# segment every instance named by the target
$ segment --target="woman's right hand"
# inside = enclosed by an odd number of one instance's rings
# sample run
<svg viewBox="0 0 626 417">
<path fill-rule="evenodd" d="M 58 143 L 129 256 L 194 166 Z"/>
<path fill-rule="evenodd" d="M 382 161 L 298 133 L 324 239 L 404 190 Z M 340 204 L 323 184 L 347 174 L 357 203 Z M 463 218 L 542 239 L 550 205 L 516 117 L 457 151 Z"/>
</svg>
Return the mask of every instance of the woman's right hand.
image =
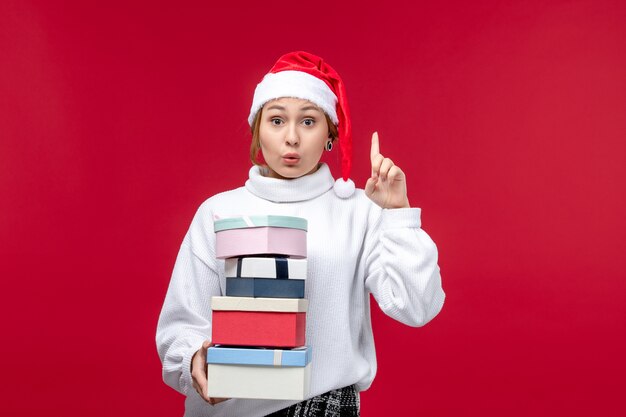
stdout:
<svg viewBox="0 0 626 417">
<path fill-rule="evenodd" d="M 207 402 L 212 405 L 228 400 L 228 398 L 212 398 L 207 395 L 207 365 L 206 361 L 207 357 L 207 349 L 214 345 L 208 341 L 205 341 L 200 349 L 193 355 L 191 363 L 191 373 L 193 386 L 197 393 Z"/>
</svg>

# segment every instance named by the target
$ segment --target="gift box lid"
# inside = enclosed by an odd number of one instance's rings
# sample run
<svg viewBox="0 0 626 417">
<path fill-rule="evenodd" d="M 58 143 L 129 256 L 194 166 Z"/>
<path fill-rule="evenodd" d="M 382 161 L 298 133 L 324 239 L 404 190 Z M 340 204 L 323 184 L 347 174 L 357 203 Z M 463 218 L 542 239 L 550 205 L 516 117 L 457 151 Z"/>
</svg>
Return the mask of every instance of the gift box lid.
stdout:
<svg viewBox="0 0 626 417">
<path fill-rule="evenodd" d="M 229 258 L 225 260 L 225 273 L 226 277 L 274 278 L 283 279 L 298 279 L 302 280 L 306 279 L 307 271 L 307 259 L 294 259 L 283 257 L 240 257 L 238 258 Z"/>
<path fill-rule="evenodd" d="M 293 349 L 242 348 L 218 346 L 208 348 L 207 357 L 207 364 L 251 365 L 293 367 L 304 367 L 311 361 L 311 349 L 308 345 Z"/>
<path fill-rule="evenodd" d="M 267 215 L 257 215 L 253 216 L 241 216 L 225 218 L 214 221 L 214 231 L 217 232 L 234 229 L 262 227 L 272 227 L 293 228 L 307 231 L 308 221 L 303 218 L 291 216 Z"/>
<path fill-rule="evenodd" d="M 262 298 L 219 296 L 213 296 L 211 303 L 212 310 L 237 311 L 270 312 L 287 312 L 291 313 L 306 312 L 308 307 L 308 299 L 276 298 Z"/>
</svg>

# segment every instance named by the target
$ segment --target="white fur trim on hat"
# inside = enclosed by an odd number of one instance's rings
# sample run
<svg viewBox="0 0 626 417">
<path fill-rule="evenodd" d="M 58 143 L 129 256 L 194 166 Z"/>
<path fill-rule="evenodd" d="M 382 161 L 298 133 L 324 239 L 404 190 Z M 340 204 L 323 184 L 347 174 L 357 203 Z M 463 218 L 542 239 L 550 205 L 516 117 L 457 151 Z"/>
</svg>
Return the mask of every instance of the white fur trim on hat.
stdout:
<svg viewBox="0 0 626 417">
<path fill-rule="evenodd" d="M 251 126 L 256 114 L 264 104 L 271 100 L 283 97 L 290 97 L 308 100 L 320 107 L 330 118 L 335 124 L 339 124 L 336 109 L 337 97 L 326 83 L 320 79 L 305 72 L 297 71 L 281 71 L 276 73 L 268 73 L 256 87 L 248 121 Z"/>
<path fill-rule="evenodd" d="M 333 188 L 337 196 L 343 199 L 349 198 L 354 194 L 355 190 L 355 186 L 354 182 L 350 179 L 344 182 L 343 178 L 340 178 L 335 181 Z"/>
</svg>

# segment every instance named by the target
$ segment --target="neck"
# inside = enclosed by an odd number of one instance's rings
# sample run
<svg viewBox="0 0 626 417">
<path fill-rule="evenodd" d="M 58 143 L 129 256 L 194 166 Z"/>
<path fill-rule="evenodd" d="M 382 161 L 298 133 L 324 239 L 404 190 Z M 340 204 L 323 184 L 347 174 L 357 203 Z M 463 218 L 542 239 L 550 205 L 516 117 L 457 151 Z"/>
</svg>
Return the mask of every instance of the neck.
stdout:
<svg viewBox="0 0 626 417">
<path fill-rule="evenodd" d="M 258 197 L 275 202 L 293 202 L 310 200 L 319 196 L 332 189 L 334 184 L 334 180 L 326 163 L 320 163 L 309 173 L 296 178 L 280 178 L 272 177 L 269 168 L 255 165 L 250 169 L 248 181 L 246 183 L 247 190 Z"/>
<path fill-rule="evenodd" d="M 264 170 L 261 172 L 265 171 L 267 177 L 285 180 L 291 180 L 303 177 L 304 176 L 309 175 L 314 173 L 318 170 L 321 165 L 320 163 L 319 163 L 314 166 L 314 168 L 307 173 L 299 177 L 286 177 L 282 176 L 275 171 L 273 169 L 266 165 L 263 166 Z"/>
</svg>

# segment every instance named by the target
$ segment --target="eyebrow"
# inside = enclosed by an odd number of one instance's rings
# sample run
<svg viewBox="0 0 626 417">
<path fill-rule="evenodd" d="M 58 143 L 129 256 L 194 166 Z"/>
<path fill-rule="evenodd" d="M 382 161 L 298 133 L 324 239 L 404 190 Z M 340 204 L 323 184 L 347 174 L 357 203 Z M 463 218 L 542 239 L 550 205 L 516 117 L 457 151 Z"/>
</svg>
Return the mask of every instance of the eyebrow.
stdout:
<svg viewBox="0 0 626 417">
<path fill-rule="evenodd" d="M 318 107 L 309 105 L 310 106 L 307 106 L 300 108 L 300 111 L 312 110 L 316 110 L 319 111 L 319 109 Z M 275 109 L 285 111 L 286 109 L 285 107 L 278 105 L 273 105 L 267 108 L 269 109 L 266 110 L 270 110 Z"/>
</svg>

